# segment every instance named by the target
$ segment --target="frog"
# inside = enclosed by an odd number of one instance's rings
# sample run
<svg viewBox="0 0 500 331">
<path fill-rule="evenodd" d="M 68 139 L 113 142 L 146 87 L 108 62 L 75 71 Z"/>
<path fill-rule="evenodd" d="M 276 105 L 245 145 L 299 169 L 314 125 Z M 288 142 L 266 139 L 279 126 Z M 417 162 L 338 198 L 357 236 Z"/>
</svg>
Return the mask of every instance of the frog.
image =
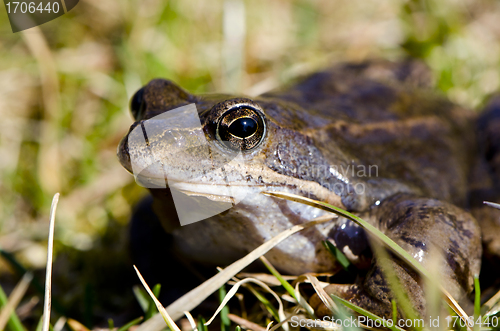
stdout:
<svg viewBox="0 0 500 331">
<path fill-rule="evenodd" d="M 159 185 L 149 186 L 152 197 L 146 207 L 155 211 L 145 218 L 157 218 L 153 232 L 157 235 L 163 231 L 169 235 L 164 250 L 185 260 L 208 265 L 228 265 L 285 230 L 299 224 L 330 216 L 330 220 L 293 235 L 268 252 L 265 257 L 281 272 L 291 274 L 338 272 L 342 267 L 324 245 L 325 240 L 331 242 L 360 271 L 351 284 L 329 284 L 324 290 L 384 317 L 392 317 L 391 301 L 394 297 L 379 260 L 371 252 L 373 243 L 358 225 L 347 219 L 307 205 L 279 198 L 262 192 L 285 192 L 328 203 L 357 215 L 381 231 L 427 268 L 431 268 L 432 254 L 438 252 L 443 257 L 439 273 L 444 288 L 460 302 L 466 302 L 473 288 L 474 276 L 480 273 L 482 259 L 494 260 L 500 251 L 497 239 L 500 211 L 483 205 L 483 200 L 499 202 L 500 174 L 500 98 L 495 98 L 481 115 L 454 103 L 435 91 L 430 70 L 419 60 L 407 59 L 399 61 L 377 60 L 339 64 L 302 78 L 290 85 L 255 97 L 226 94 L 191 94 L 170 80 L 154 79 L 135 93 L 130 106 L 135 122 L 118 146 L 118 159 L 126 170 L 137 175 L 135 169 L 144 169 L 161 159 L 169 161 L 143 171 L 142 177 Z M 423 316 L 426 312 L 426 297 L 421 276 L 397 257 L 391 257 L 388 262 L 418 313 Z M 174 200 L 186 198 L 188 209 L 204 211 L 208 203 L 230 204 L 204 219 L 181 227 Z M 192 106 L 199 119 L 199 125 L 180 127 L 172 124 L 172 118 L 157 122 L 154 130 L 146 130 L 147 125 L 158 118 Z M 317 295 L 309 300 L 319 316 L 327 316 L 330 312 Z M 189 142 L 192 136 L 205 141 L 203 148 Z M 138 132 L 146 137 L 138 141 L 130 137 Z M 228 194 L 224 187 L 231 187 L 233 194 Z M 146 220 L 140 219 L 135 223 L 146 224 Z"/>
</svg>

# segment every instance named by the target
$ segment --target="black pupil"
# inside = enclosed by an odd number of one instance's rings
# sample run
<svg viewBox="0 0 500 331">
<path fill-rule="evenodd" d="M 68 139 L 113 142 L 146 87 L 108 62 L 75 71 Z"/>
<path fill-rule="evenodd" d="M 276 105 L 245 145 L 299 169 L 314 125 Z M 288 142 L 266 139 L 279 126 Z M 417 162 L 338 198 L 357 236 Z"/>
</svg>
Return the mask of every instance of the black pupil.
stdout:
<svg viewBox="0 0 500 331">
<path fill-rule="evenodd" d="M 229 126 L 229 133 L 236 137 L 245 138 L 249 137 L 255 133 L 257 129 L 257 122 L 251 118 L 240 118 L 236 120 Z"/>
</svg>

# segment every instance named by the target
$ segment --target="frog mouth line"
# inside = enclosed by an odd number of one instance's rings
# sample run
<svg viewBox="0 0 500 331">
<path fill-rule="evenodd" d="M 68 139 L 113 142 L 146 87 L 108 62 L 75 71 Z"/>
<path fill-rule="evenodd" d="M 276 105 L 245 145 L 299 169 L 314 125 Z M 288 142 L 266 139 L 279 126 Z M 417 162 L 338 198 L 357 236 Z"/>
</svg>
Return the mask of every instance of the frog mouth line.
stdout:
<svg viewBox="0 0 500 331">
<path fill-rule="evenodd" d="M 191 197 L 204 197 L 212 201 L 230 203 L 234 205 L 240 202 L 247 197 L 254 197 L 265 191 L 275 191 L 272 187 L 279 188 L 277 191 L 284 192 L 297 191 L 297 186 L 292 184 L 283 186 L 278 184 L 247 184 L 243 185 L 231 184 L 219 184 L 193 183 L 177 181 L 168 181 L 169 185 L 167 186 Z M 336 201 L 330 201 L 330 203 L 341 208 L 346 208 L 340 203 L 336 203 Z M 295 193 L 304 196 L 304 192 L 301 193 Z"/>
<path fill-rule="evenodd" d="M 235 204 L 241 201 L 249 194 L 257 194 L 265 190 L 266 185 L 241 185 L 194 183 L 175 181 L 169 181 L 169 187 L 179 191 L 189 196 L 198 196 L 205 197 L 211 200 L 219 202 L 226 202 Z"/>
</svg>

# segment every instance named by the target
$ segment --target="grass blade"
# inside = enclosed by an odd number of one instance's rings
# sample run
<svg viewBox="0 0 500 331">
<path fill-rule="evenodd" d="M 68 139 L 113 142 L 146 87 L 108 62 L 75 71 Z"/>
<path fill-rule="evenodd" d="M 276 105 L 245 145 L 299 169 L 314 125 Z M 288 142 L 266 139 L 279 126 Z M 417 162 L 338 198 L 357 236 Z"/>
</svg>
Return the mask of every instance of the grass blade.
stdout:
<svg viewBox="0 0 500 331">
<path fill-rule="evenodd" d="M 125 331 L 129 329 L 133 326 L 136 325 L 142 321 L 145 318 L 141 316 L 141 317 L 135 319 L 129 322 L 123 326 L 118 329 L 117 331 Z"/>
<path fill-rule="evenodd" d="M 304 276 L 300 276 L 295 282 L 295 290 L 296 298 L 300 306 L 304 308 L 311 317 L 316 318 L 314 311 L 314 310 L 309 304 L 302 296 L 299 289 L 300 284 L 305 282 L 308 278 Z"/>
<path fill-rule="evenodd" d="M 198 331 L 196 323 L 190 312 L 186 311 L 184 313 L 190 324 L 193 331 Z"/>
<path fill-rule="evenodd" d="M 208 331 L 208 329 L 206 325 L 206 321 L 201 315 L 198 317 L 197 330 L 200 331 Z"/>
<path fill-rule="evenodd" d="M 329 308 L 332 313 L 338 313 L 338 307 L 332 299 L 326 292 L 316 277 L 309 274 L 305 274 L 303 277 L 307 279 L 309 283 L 311 283 L 314 289 L 320 298 L 327 308 Z"/>
<path fill-rule="evenodd" d="M 225 306 L 221 309 L 220 315 L 221 321 L 221 331 L 229 331 L 230 324 L 231 322 L 229 318 L 228 317 L 229 312 L 229 308 L 227 305 L 223 305 Z M 221 303 L 222 303 L 227 293 L 225 289 L 225 285 L 223 285 L 219 290 L 219 299 Z"/>
<path fill-rule="evenodd" d="M 379 245 L 373 245 L 374 253 L 378 260 L 377 260 L 385 277 L 387 278 L 387 282 L 389 283 L 391 291 L 394 294 L 397 304 L 398 302 L 404 314 L 405 318 L 412 320 L 416 320 L 418 317 L 417 313 L 411 304 L 408 297 L 407 290 L 404 289 L 394 269 L 394 266 L 390 263 L 391 259 L 388 253 L 384 248 Z M 418 330 L 422 329 L 417 327 L 416 329 Z"/>
<path fill-rule="evenodd" d="M 144 313 L 147 313 L 150 303 L 152 303 L 153 302 L 148 295 L 147 292 L 138 286 L 134 286 L 132 290 L 133 290 L 134 297 L 135 297 L 141 308 Z"/>
<path fill-rule="evenodd" d="M 247 289 L 251 291 L 254 296 L 264 305 L 267 310 L 271 315 L 271 316 L 277 320 L 279 320 L 279 314 L 277 310 L 268 299 L 259 292 L 252 286 L 249 284 L 245 284 Z"/>
<path fill-rule="evenodd" d="M 491 207 L 498 209 L 500 209 L 500 204 L 490 202 L 484 201 L 483 203 Z"/>
<path fill-rule="evenodd" d="M 353 271 L 353 267 L 354 267 L 343 253 L 335 246 L 329 241 L 328 240 L 324 240 L 323 242 L 323 246 L 331 253 L 340 264 L 344 270 L 350 273 L 354 272 Z"/>
<path fill-rule="evenodd" d="M 401 259 L 424 277 L 431 281 L 433 281 L 424 267 L 414 258 L 392 240 L 375 227 L 362 219 L 342 209 L 324 202 L 318 201 L 292 194 L 280 192 L 261 192 L 264 194 L 302 203 L 308 205 L 333 213 L 351 220 L 362 227 L 373 239 L 377 240 L 387 247 Z M 439 286 L 445 299 L 448 304 L 464 322 L 467 326 L 468 316 L 456 301 L 448 292 L 448 291 L 441 286 Z M 466 329 L 470 330 L 469 325 Z"/>
<path fill-rule="evenodd" d="M 172 331 L 181 331 L 167 312 L 161 303 L 158 301 L 140 273 L 136 266 L 134 264 L 134 268 L 141 282 L 150 296 L 153 300 L 156 306 L 159 311 L 165 322 Z"/>
<path fill-rule="evenodd" d="M 273 295 L 278 302 L 279 306 L 278 313 L 279 317 L 279 321 L 285 320 L 286 318 L 284 311 L 282 302 L 280 297 L 271 289 L 264 283 L 256 279 L 250 278 L 245 279 L 241 280 L 234 285 L 225 297 L 214 314 L 211 318 L 205 325 L 210 325 L 220 311 L 225 307 L 227 303 L 236 293 L 241 285 L 250 282 L 254 283 L 260 286 L 267 291 Z M 284 329 L 287 330 L 286 325 L 283 325 Z"/>
<path fill-rule="evenodd" d="M 146 312 L 145 315 L 145 320 L 146 320 L 152 317 L 155 313 L 155 305 L 153 300 L 151 299 L 149 299 L 148 303 L 148 307 Z M 153 291 L 154 296 L 158 298 L 160 294 L 161 286 L 160 284 L 156 284 L 153 289 L 152 291 Z"/>
<path fill-rule="evenodd" d="M 341 303 L 350 309 L 369 318 L 374 321 L 378 321 L 380 324 L 389 329 L 395 331 L 404 331 L 403 329 L 399 327 L 392 323 L 388 323 L 388 320 L 382 318 L 374 314 L 343 299 L 339 297 L 332 294 L 331 293 L 331 297 L 335 300 Z"/>
<path fill-rule="evenodd" d="M 10 314 L 10 317 L 8 321 L 8 325 L 11 330 L 16 331 L 23 331 L 25 330 L 17 315 L 13 313 L 14 314 Z M 8 299 L 0 284 L 0 307 L 5 307 L 8 303 Z"/>
<path fill-rule="evenodd" d="M 265 256 L 261 256 L 260 259 L 264 264 L 269 271 L 275 276 L 286 290 L 293 298 L 297 299 L 295 295 L 295 291 L 289 282 L 285 280 L 282 276 L 267 259 Z"/>
<path fill-rule="evenodd" d="M 0 330 L 4 330 L 5 326 L 8 322 L 12 314 L 16 315 L 14 311 L 23 297 L 33 277 L 33 273 L 26 273 L 23 277 L 19 282 L 11 293 L 8 300 L 7 304 L 3 305 L 3 306 L 0 312 Z"/>
<path fill-rule="evenodd" d="M 228 314 L 229 319 L 239 325 L 237 326 L 238 328 L 240 324 L 241 325 L 246 329 L 250 329 L 254 331 L 264 331 L 267 329 L 253 322 L 247 320 L 239 316 L 232 314 Z"/>
<path fill-rule="evenodd" d="M 481 324 L 475 322 L 480 319 L 481 310 L 480 297 L 481 296 L 480 285 L 478 275 L 474 275 L 475 298 L 474 303 L 474 331 L 478 331 Z"/>
<path fill-rule="evenodd" d="M 333 220 L 330 214 L 325 217 L 319 217 L 309 222 L 293 226 L 277 235 L 260 246 L 246 256 L 226 267 L 223 271 L 218 273 L 208 280 L 177 300 L 166 308 L 170 313 L 173 319 L 178 319 L 183 315 L 183 311 L 187 310 L 189 311 L 193 309 L 209 296 L 216 291 L 231 278 L 258 258 L 266 253 L 287 238 L 292 235 L 307 228 Z M 163 329 L 164 325 L 161 316 L 157 314 L 147 321 L 141 324 L 136 331 L 159 331 Z"/>
<path fill-rule="evenodd" d="M 48 241 L 47 260 L 46 269 L 45 292 L 44 298 L 43 321 L 42 331 L 49 331 L 50 320 L 51 306 L 51 290 L 52 270 L 53 248 L 54 233 L 55 221 L 55 217 L 57 206 L 59 199 L 59 193 L 56 193 L 53 198 L 50 214 L 49 232 Z"/>
</svg>

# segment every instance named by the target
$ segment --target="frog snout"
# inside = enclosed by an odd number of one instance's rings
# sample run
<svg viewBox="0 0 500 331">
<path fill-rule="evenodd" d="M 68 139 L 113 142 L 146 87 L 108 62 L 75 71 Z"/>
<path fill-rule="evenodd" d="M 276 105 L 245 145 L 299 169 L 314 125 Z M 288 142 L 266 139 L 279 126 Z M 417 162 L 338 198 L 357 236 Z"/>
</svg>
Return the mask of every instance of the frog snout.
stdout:
<svg viewBox="0 0 500 331">
<path fill-rule="evenodd" d="M 121 164 L 128 172 L 133 173 L 132 168 L 129 151 L 128 144 L 128 135 L 126 135 L 120 142 L 117 149 L 117 154 L 119 161 Z"/>
</svg>

